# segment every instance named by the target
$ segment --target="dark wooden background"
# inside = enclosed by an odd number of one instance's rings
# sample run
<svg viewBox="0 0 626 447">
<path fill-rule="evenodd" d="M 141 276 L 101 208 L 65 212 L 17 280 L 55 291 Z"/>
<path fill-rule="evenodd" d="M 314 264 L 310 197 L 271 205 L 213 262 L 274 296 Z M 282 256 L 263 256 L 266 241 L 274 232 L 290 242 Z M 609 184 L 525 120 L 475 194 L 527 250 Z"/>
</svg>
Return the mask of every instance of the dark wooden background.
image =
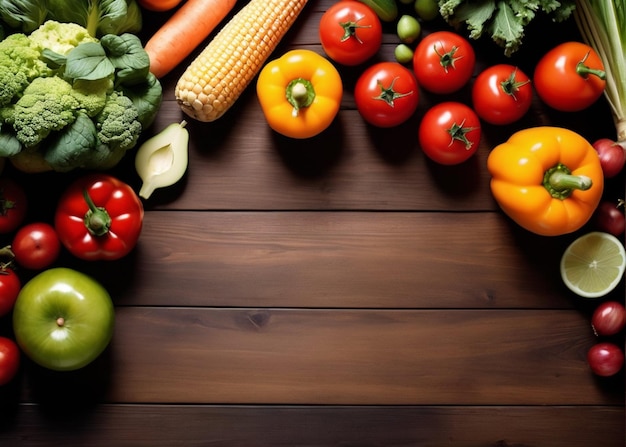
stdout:
<svg viewBox="0 0 626 447">
<path fill-rule="evenodd" d="M 84 263 L 63 254 L 58 263 L 91 274 L 107 286 L 116 303 L 117 319 L 113 342 L 101 358 L 81 371 L 60 374 L 40 369 L 25 359 L 17 380 L 0 389 L 0 446 L 294 446 L 615 447 L 625 445 L 624 374 L 606 380 L 592 376 L 584 357 L 595 340 L 588 320 L 595 303 L 575 297 L 562 284 L 557 266 L 563 250 L 579 233 L 546 239 L 520 229 L 499 211 L 489 191 L 486 158 L 489 150 L 516 130 L 535 125 L 563 125 L 590 139 L 615 136 L 610 114 L 603 99 L 584 113 L 564 114 L 547 109 L 537 100 L 524 120 L 506 127 L 485 125 L 478 155 L 461 166 L 443 168 L 427 161 L 416 140 L 418 121 L 428 107 L 447 98 L 469 103 L 469 87 L 445 98 L 422 92 L 418 111 L 406 125 L 386 130 L 366 126 L 356 110 L 351 90 L 362 67 L 340 68 L 346 88 L 341 112 L 329 130 L 305 142 L 280 137 L 267 128 L 252 85 L 225 117 L 214 123 L 189 122 L 190 139 L 188 175 L 173 187 L 156 191 L 146 203 L 145 225 L 138 248 L 120 262 Z M 474 43 L 479 59 L 476 71 L 496 62 L 512 62 L 531 75 L 537 58 L 554 43 L 579 38 L 572 21 L 561 25 L 539 20 L 529 28 L 523 49 L 509 60 L 488 39 Z M 60 190 L 79 173 L 23 175 L 8 166 L 4 174 L 24 181 L 34 204 L 28 219 L 50 221 Z M 316 29 L 321 15 L 333 0 L 311 0 L 274 55 L 296 47 L 322 52 Z M 190 59 L 163 80 L 165 102 L 147 137 L 184 117 L 174 99 L 174 85 Z M 130 155 L 112 172 L 138 189 L 140 183 Z M 392 60 L 396 40 L 393 27 L 387 24 L 384 45 L 375 60 Z M 624 176 L 608 181 L 605 197 L 611 201 L 624 197 Z M 145 13 L 144 38 L 166 20 L 167 14 Z M 0 319 L 0 333 L 11 336 L 10 320 Z M 442 22 L 424 24 L 425 32 L 447 27 Z M 608 297 L 624 300 L 623 285 Z"/>
</svg>

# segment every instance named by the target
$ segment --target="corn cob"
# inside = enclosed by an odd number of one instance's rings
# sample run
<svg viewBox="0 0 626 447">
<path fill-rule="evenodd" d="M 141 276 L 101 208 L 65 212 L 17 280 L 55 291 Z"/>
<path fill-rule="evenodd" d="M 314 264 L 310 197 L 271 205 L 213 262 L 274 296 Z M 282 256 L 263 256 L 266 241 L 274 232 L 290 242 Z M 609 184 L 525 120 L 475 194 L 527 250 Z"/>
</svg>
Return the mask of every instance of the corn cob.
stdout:
<svg viewBox="0 0 626 447">
<path fill-rule="evenodd" d="M 175 90 L 176 98 L 182 110 L 191 117 L 200 121 L 209 122 L 220 118 L 232 105 L 259 72 L 265 62 L 292 25 L 306 4 L 308 0 L 251 0 L 225 25 L 185 71 L 177 83 Z"/>
</svg>

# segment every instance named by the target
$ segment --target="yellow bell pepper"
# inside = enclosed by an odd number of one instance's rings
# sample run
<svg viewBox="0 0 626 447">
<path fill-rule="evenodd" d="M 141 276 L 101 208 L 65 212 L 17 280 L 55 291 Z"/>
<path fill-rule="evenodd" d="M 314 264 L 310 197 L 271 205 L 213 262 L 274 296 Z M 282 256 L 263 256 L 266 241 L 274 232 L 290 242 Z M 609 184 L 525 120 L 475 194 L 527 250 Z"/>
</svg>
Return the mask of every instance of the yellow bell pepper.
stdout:
<svg viewBox="0 0 626 447">
<path fill-rule="evenodd" d="M 287 52 L 281 57 L 266 64 L 260 72 L 257 82 L 257 96 L 266 119 L 270 127 L 277 132 L 289 137 L 301 139 L 312 137 L 320 133 L 330 125 L 338 113 L 343 93 L 342 81 L 337 69 L 324 57 L 310 50 L 299 49 Z"/>
<path fill-rule="evenodd" d="M 512 135 L 509 140 L 495 147 L 487 158 L 488 169 L 492 177 L 490 186 L 494 197 L 503 211 L 519 225 L 532 232 L 546 236 L 556 236 L 573 232 L 580 228 L 589 220 L 599 203 L 602 196 L 604 185 L 603 173 L 597 153 L 589 142 L 577 133 L 563 128 L 544 126 L 522 130 Z"/>
</svg>

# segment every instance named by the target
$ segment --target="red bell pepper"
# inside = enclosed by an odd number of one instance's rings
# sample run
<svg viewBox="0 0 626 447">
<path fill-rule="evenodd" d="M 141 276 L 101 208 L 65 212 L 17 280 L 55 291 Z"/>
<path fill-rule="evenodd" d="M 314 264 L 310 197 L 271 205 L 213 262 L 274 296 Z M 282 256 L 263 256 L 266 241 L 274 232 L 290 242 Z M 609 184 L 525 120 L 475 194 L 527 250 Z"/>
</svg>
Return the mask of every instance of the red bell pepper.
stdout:
<svg viewBox="0 0 626 447">
<path fill-rule="evenodd" d="M 144 210 L 140 199 L 129 185 L 108 174 L 98 173 L 83 176 L 70 185 L 60 198 L 55 215 L 55 228 L 64 247 L 76 257 L 86 260 L 114 260 L 124 257 L 135 247 L 142 229 Z"/>
</svg>

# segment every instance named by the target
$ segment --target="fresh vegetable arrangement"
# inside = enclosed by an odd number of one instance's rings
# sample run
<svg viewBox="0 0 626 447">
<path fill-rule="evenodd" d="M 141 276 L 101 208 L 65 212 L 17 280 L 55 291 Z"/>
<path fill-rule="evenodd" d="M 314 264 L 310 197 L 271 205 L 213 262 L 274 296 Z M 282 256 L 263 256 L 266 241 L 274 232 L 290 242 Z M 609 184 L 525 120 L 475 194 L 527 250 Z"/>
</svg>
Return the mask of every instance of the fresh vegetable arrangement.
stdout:
<svg viewBox="0 0 626 447">
<path fill-rule="evenodd" d="M 88 30 L 80 25 L 49 20 L 29 34 L 15 33 L 0 41 L 1 78 L 4 86 L 0 100 L 0 156 L 7 157 L 20 169 L 27 172 L 38 172 L 52 170 L 64 172 L 78 168 L 93 169 L 107 169 L 116 165 L 130 148 L 135 146 L 142 131 L 151 124 L 161 104 L 162 92 L 160 83 L 149 71 L 149 60 L 137 35 L 126 33 L 121 35 L 107 34 L 98 39 L 89 34 Z"/>
<path fill-rule="evenodd" d="M 619 98 L 623 98 L 608 52 L 568 42 L 576 51 L 574 71 L 582 64 L 594 67 L 592 73 L 557 73 L 552 57 L 564 48 L 547 51 L 532 80 L 515 65 L 498 64 L 476 74 L 476 56 L 470 41 L 454 31 L 433 32 L 421 39 L 420 21 L 435 19 L 433 1 L 415 0 L 415 9 L 420 19 L 400 17 L 397 36 L 409 54 L 404 64 L 388 61 L 369 63 L 381 47 L 381 22 L 394 22 L 399 12 L 395 0 L 342 1 L 337 4 L 361 15 L 345 20 L 329 14 L 320 24 L 320 42 L 327 57 L 306 49 L 291 50 L 265 63 L 305 6 L 306 0 L 274 2 L 251 0 L 210 42 L 184 72 L 176 86 L 176 98 L 185 114 L 199 121 L 219 120 L 258 74 L 256 95 L 270 129 L 293 139 L 314 137 L 329 127 L 339 111 L 343 97 L 342 72 L 329 60 L 361 70 L 353 92 L 358 114 L 372 127 L 391 128 L 414 118 L 420 119 L 414 134 L 426 158 L 441 165 L 463 164 L 478 151 L 484 122 L 504 126 L 520 120 L 529 110 L 534 90 L 545 104 L 560 110 L 583 111 L 607 91 L 620 129 Z M 186 0 L 144 48 L 132 32 L 137 25 L 135 1 L 90 2 L 87 17 L 101 17 L 94 22 L 70 14 L 72 1 L 50 12 L 32 1 L 33 30 L 15 30 L 0 43 L 0 79 L 6 80 L 0 103 L 0 156 L 9 157 L 16 167 L 29 172 L 47 170 L 110 169 L 138 142 L 140 133 L 151 124 L 163 99 L 159 79 L 178 66 L 219 24 L 234 7 L 235 0 Z M 52 226 L 39 222 L 24 225 L 22 212 L 27 203 L 9 183 L 0 185 L 5 211 L 0 217 L 0 233 L 17 233 L 12 244 L 15 265 L 32 270 L 47 270 L 23 287 L 9 265 L 0 274 L 0 315 L 13 311 L 16 336 L 23 351 L 42 367 L 69 371 L 89 364 L 106 348 L 112 336 L 113 310 L 108 292 L 90 278 L 68 269 L 50 269 L 63 249 L 80 260 L 111 261 L 125 257 L 134 249 L 140 236 L 144 214 L 143 204 L 129 185 L 105 172 L 81 177 L 60 198 Z M 581 229 L 606 207 L 603 223 L 608 234 L 623 235 L 624 214 L 601 205 L 604 181 L 622 172 L 624 153 L 621 145 L 592 145 L 570 129 L 538 127 L 521 130 L 491 150 L 487 163 L 494 198 L 509 217 L 528 231 L 545 236 L 569 235 Z M 526 1 L 438 1 L 444 18 L 455 25 L 467 24 L 472 39 L 487 33 L 511 55 L 521 46 L 525 26 L 541 11 L 561 21 L 572 15 L 573 1 L 539 1 L 533 10 Z M 138 196 L 148 199 L 156 189 L 169 186 L 181 179 L 187 169 L 189 133 L 184 120 L 173 123 L 138 147 L 134 169 L 143 183 Z M 603 343 L 589 351 L 591 369 L 599 375 L 614 375 L 625 363 L 621 349 Z M 622 306 L 613 305 L 595 312 L 591 322 L 598 336 L 618 335 L 626 325 Z M 92 325 L 91 331 L 71 327 L 65 322 L 77 315 L 72 296 L 85 291 L 96 297 L 85 323 Z M 468 86 L 472 104 L 442 99 L 416 118 L 420 88 L 436 95 L 451 95 Z M 68 332 L 70 356 L 61 354 L 66 347 L 35 337 L 49 329 Z M 10 365 L 0 385 L 14 375 L 15 355 L 0 343 L 0 361 Z M 137 3 L 156 12 L 180 6 L 178 1 L 141 0 Z M 48 316 L 50 301 L 68 313 L 41 326 L 33 316 Z M 103 11 L 126 4 L 126 17 L 108 25 Z M 257 26 L 263 28 L 257 41 L 240 31 Z M 54 296 L 52 289 L 63 284 L 71 293 Z M 197 29 L 186 25 L 191 16 L 200 20 Z M 603 297 L 613 288 L 607 287 L 592 297 Z M 7 3 L 0 1 L 0 13 L 8 14 Z M 80 348 L 77 339 L 87 339 L 89 348 Z M 613 280 L 622 281 L 623 267 Z M 574 293 L 592 295 L 573 286 Z M 560 96 L 555 87 L 569 88 Z M 46 242 L 36 245 L 37 234 Z M 606 70 L 606 82 L 598 72 Z M 186 44 L 178 51 L 181 38 Z M 572 83 L 562 81 L 572 75 Z"/>
</svg>

